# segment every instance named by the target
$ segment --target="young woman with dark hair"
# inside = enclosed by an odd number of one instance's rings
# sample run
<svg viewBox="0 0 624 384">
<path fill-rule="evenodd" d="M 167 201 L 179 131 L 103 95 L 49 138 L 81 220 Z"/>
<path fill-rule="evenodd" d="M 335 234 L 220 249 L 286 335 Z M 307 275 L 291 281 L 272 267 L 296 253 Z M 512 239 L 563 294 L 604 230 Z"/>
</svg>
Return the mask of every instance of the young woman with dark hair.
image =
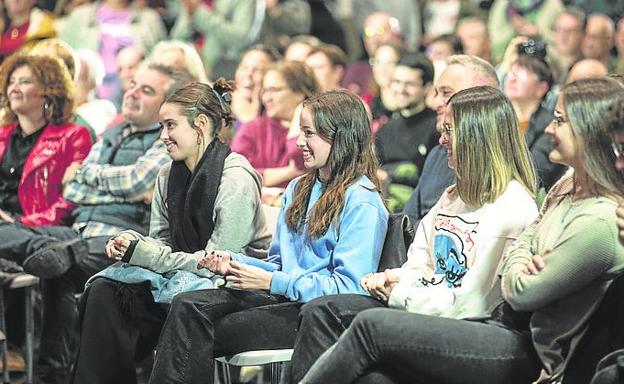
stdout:
<svg viewBox="0 0 624 384">
<path fill-rule="evenodd" d="M 160 120 L 163 126 L 161 136 L 173 161 L 162 168 L 157 178 L 152 205 L 149 236 L 143 236 L 135 231 L 127 230 L 109 240 L 106 246 L 106 255 L 120 261 L 91 278 L 81 301 L 81 322 L 82 338 L 74 375 L 74 383 L 111 383 L 136 381 L 134 362 L 143 358 L 153 350 L 166 316 L 166 305 L 177 293 L 204 288 L 214 288 L 218 276 L 207 270 L 197 268 L 198 260 L 216 249 L 253 254 L 267 250 L 269 235 L 260 201 L 261 180 L 259 176 L 244 157 L 231 151 L 218 138 L 221 130 L 232 124 L 233 118 L 227 101 L 233 85 L 221 79 L 212 86 L 200 83 L 193 83 L 178 90 L 166 99 L 160 110 Z"/>
<path fill-rule="evenodd" d="M 387 229 L 388 214 L 381 197 L 375 171 L 378 165 L 372 144 L 370 124 L 363 104 L 358 97 L 345 91 L 331 91 L 304 101 L 300 118 L 301 132 L 296 142 L 303 154 L 303 161 L 308 173 L 292 181 L 287 187 L 267 260 L 260 260 L 237 253 L 217 251 L 200 261 L 200 265 L 225 276 L 227 283 L 225 288 L 182 293 L 174 298 L 161 336 L 150 383 L 211 383 L 213 378 L 213 357 L 240 351 L 240 345 L 251 339 L 262 339 L 272 348 L 292 348 L 297 316 L 301 303 L 323 295 L 342 293 L 366 293 L 359 285 L 359 279 L 377 268 Z M 239 319 L 235 330 L 227 329 L 233 318 Z M 267 313 L 263 321 L 257 321 L 259 312 Z M 240 327 L 241 321 L 249 326 Z"/>
</svg>

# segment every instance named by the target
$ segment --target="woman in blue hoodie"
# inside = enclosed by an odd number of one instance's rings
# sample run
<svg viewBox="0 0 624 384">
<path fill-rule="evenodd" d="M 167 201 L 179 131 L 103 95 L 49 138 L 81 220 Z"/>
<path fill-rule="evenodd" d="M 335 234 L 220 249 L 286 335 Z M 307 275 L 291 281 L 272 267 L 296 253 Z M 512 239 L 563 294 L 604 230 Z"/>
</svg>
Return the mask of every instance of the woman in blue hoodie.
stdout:
<svg viewBox="0 0 624 384">
<path fill-rule="evenodd" d="M 301 132 L 296 144 L 303 152 L 304 164 L 309 172 L 291 182 L 285 192 L 276 230 L 266 260 L 261 260 L 234 253 L 216 251 L 200 261 L 199 265 L 225 276 L 226 284 L 224 288 L 183 293 L 174 298 L 160 338 L 150 383 L 213 383 L 213 357 L 236 351 L 237 344 L 259 334 L 272 343 L 271 348 L 292 347 L 292 332 L 279 321 L 279 315 L 270 324 L 254 322 L 254 310 L 278 311 L 282 316 L 296 319 L 301 304 L 323 295 L 342 293 L 365 293 L 358 283 L 365 274 L 376 271 L 387 228 L 388 214 L 383 202 L 375 172 L 378 165 L 372 144 L 370 126 L 365 108 L 358 97 L 344 91 L 331 91 L 304 101 L 300 118 Z M 233 317 L 246 319 L 250 327 L 238 327 L 235 333 L 220 332 Z"/>
</svg>

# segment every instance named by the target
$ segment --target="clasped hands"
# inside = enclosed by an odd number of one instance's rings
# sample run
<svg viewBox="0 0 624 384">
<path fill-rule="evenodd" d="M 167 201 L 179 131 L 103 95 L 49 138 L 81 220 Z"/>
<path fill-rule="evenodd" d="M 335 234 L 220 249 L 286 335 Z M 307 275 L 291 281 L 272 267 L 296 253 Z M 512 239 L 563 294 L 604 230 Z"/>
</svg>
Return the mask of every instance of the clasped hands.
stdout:
<svg viewBox="0 0 624 384">
<path fill-rule="evenodd" d="M 107 256 L 112 259 L 118 260 L 118 261 L 122 259 L 129 247 L 132 240 L 130 237 L 125 234 L 121 234 L 112 238 L 106 243 L 105 250 Z"/>
<path fill-rule="evenodd" d="M 387 269 L 382 272 L 368 274 L 363 277 L 360 282 L 361 287 L 369 293 L 373 297 L 385 303 L 387 303 L 392 290 L 400 280 L 400 276 L 396 272 L 391 269 Z"/>
<path fill-rule="evenodd" d="M 216 250 L 201 258 L 197 265 L 198 270 L 204 268 L 209 270 L 214 273 L 225 276 L 227 282 L 229 287 L 240 289 L 257 290 L 270 290 L 272 274 L 260 268 L 232 260 L 229 252 Z"/>
</svg>

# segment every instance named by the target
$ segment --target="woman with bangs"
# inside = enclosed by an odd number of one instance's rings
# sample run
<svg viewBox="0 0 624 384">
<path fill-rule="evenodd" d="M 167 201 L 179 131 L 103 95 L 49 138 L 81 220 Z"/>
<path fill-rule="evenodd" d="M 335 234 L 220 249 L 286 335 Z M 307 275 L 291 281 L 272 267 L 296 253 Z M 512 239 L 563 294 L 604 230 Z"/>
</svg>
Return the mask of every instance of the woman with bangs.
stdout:
<svg viewBox="0 0 624 384">
<path fill-rule="evenodd" d="M 365 293 L 357 283 L 366 274 L 376 270 L 387 229 L 388 214 L 384 205 L 375 171 L 378 166 L 372 145 L 370 125 L 364 106 L 358 97 L 344 91 L 331 91 L 304 101 L 301 116 L 301 133 L 297 140 L 308 173 L 292 181 L 287 188 L 282 200 L 282 206 L 267 260 L 261 260 L 232 252 L 216 251 L 199 261 L 199 266 L 225 276 L 226 285 L 220 288 L 180 294 L 174 298 L 161 336 L 150 383 L 213 383 L 213 357 L 240 352 L 249 340 L 262 341 L 272 348 L 292 348 L 300 304 L 322 295 L 341 293 Z M 235 329 L 227 329 L 233 318 L 241 319 L 247 326 L 241 326 L 241 321 L 236 321 Z M 259 315 L 265 312 L 273 321 Z"/>
<path fill-rule="evenodd" d="M 444 116 L 443 130 L 440 144 L 446 147 L 449 167 L 456 173 L 457 183 L 448 188 L 437 203 L 419 224 L 414 241 L 408 251 L 408 260 L 403 266 L 366 276 L 360 283 L 371 297 L 353 295 L 321 298 L 315 306 L 303 309 L 301 325 L 292 361 L 294 381 L 307 383 L 350 382 L 367 375 L 368 371 L 386 363 L 429 347 L 418 340 L 418 318 L 428 318 L 435 322 L 444 322 L 440 317 L 456 319 L 487 316 L 490 308 L 500 302 L 501 294 L 498 273 L 505 253 L 512 243 L 538 215 L 534 197 L 536 189 L 534 173 L 524 139 L 518 130 L 516 116 L 510 102 L 497 88 L 480 86 L 458 92 L 450 98 Z M 362 342 L 358 320 L 345 331 L 345 327 L 353 321 L 355 313 L 364 312 L 355 319 L 365 316 L 376 308 L 390 320 L 373 324 L 375 328 L 392 329 L 398 333 L 379 338 L 375 335 L 362 345 L 354 346 L 354 341 Z M 387 370 L 398 373 L 399 381 L 412 382 L 426 381 L 425 376 L 402 376 L 413 361 L 401 363 Z M 323 354 L 316 348 L 322 332 L 340 341 Z M 452 345 L 453 341 L 440 332 L 436 336 Z M 418 357 L 423 365 L 431 365 L 423 355 Z M 388 311 L 385 307 L 401 310 Z M 376 376 L 370 380 L 383 380 Z"/>
<path fill-rule="evenodd" d="M 537 220 L 524 231 L 508 252 L 502 267 L 502 295 L 513 310 L 530 313 L 528 324 L 520 322 L 507 311 L 493 311 L 489 321 L 446 319 L 374 309 L 358 315 L 344 337 L 313 368 L 302 382 L 313 383 L 331 377 L 333 382 L 350 383 L 369 373 L 385 378 L 387 382 L 428 382 L 495 383 L 559 383 L 566 380 L 567 364 L 578 349 L 579 342 L 611 281 L 624 269 L 624 248 L 618 241 L 615 210 L 624 190 L 624 175 L 616 168 L 610 133 L 603 116 L 624 94 L 624 88 L 615 80 L 606 77 L 576 81 L 563 87 L 557 105 L 553 121 L 546 129 L 554 144 L 549 156 L 551 160 L 573 168 L 549 192 Z M 457 109 L 456 100 L 451 99 L 451 108 Z M 509 211 L 499 210 L 499 216 L 507 215 Z"/>
</svg>

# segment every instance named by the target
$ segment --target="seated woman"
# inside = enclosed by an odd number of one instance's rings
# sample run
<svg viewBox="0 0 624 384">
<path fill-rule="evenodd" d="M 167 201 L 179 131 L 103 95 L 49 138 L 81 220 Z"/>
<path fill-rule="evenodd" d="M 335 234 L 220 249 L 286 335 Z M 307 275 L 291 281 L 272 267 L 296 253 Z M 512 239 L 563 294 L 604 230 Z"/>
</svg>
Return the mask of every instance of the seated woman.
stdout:
<svg viewBox="0 0 624 384">
<path fill-rule="evenodd" d="M 212 86 L 200 83 L 193 83 L 178 90 L 166 99 L 160 110 L 160 117 L 163 127 L 161 137 L 173 161 L 162 168 L 158 176 L 152 203 L 149 237 L 145 237 L 134 231 L 124 231 L 107 243 L 106 252 L 108 256 L 122 261 L 106 269 L 91 279 L 82 299 L 82 338 L 76 368 L 74 381 L 82 383 L 127 382 L 136 380 L 133 363 L 149 354 L 157 343 L 158 335 L 166 316 L 166 311 L 158 303 L 169 303 L 178 292 L 201 288 L 212 288 L 216 279 L 213 273 L 196 267 L 199 260 L 216 249 L 249 254 L 268 249 L 269 235 L 260 202 L 261 179 L 244 157 L 230 151 L 228 147 L 217 139 L 221 129 L 233 122 L 233 116 L 226 101 L 232 89 L 230 84 L 221 79 Z"/>
<path fill-rule="evenodd" d="M 88 155 L 92 143 L 89 131 L 84 127 L 71 123 L 73 106 L 73 86 L 67 70 L 59 60 L 50 57 L 23 55 L 13 55 L 6 60 L 0 68 L 0 86 L 4 121 L 0 127 L 0 252 L 3 258 L 12 258 L 21 263 L 24 256 L 23 250 L 15 249 L 12 240 L 28 227 L 37 227 L 64 224 L 74 205 L 62 197 L 62 179 L 68 166 L 74 162 L 80 162 Z"/>
<path fill-rule="evenodd" d="M 517 128 L 517 120 L 511 104 L 497 88 L 480 86 L 459 92 L 450 98 L 443 116 L 443 133 L 439 143 L 446 147 L 448 163 L 457 175 L 457 183 L 448 188 L 437 203 L 419 224 L 414 241 L 408 251 L 408 260 L 402 267 L 366 276 L 360 283 L 373 296 L 340 295 L 321 298 L 304 306 L 292 362 L 294 381 L 299 381 L 322 353 L 334 343 L 349 325 L 357 313 L 366 309 L 386 306 L 404 311 L 455 318 L 484 316 L 501 295 L 497 272 L 505 252 L 520 234 L 537 216 L 537 208 L 533 199 L 536 187 L 534 175 L 525 143 Z"/>
<path fill-rule="evenodd" d="M 617 81 L 606 77 L 578 81 L 564 86 L 556 107 L 554 121 L 546 130 L 555 144 L 549 159 L 574 168 L 572 172 L 563 177 L 549 192 L 538 220 L 525 230 L 507 255 L 502 271 L 502 290 L 504 298 L 514 310 L 532 312 L 528 330 L 503 321 L 489 322 L 436 318 L 429 316 L 376 309 L 360 313 L 340 341 L 312 367 L 302 382 L 311 383 L 339 382 L 350 383 L 369 375 L 392 377 L 392 382 L 444 382 L 481 383 L 486 379 L 488 383 L 551 383 L 565 380 L 566 365 L 612 278 L 624 269 L 624 248 L 617 240 L 615 209 L 624 191 L 624 175 L 616 169 L 614 153 L 603 115 L 624 89 Z"/>
<path fill-rule="evenodd" d="M 88 128 L 71 123 L 74 98 L 72 82 L 69 73 L 61 61 L 51 57 L 14 54 L 6 59 L 0 67 L 0 106 L 2 117 L 0 128 L 0 258 L 11 260 L 22 265 L 27 254 L 27 241 L 35 234 L 48 234 L 56 232 L 55 227 L 67 223 L 74 205 L 62 196 L 62 180 L 71 163 L 83 161 L 93 145 Z M 22 312 L 8 304 L 7 322 L 23 324 Z M 45 340 L 40 351 L 40 362 L 46 361 L 49 356 Z M 44 340 L 53 324 L 44 322 L 43 327 Z M 45 376 L 44 362 L 37 368 L 40 375 Z M 42 291 L 47 295 L 47 285 L 43 284 Z"/>
<path fill-rule="evenodd" d="M 345 91 L 331 91 L 304 101 L 301 116 L 301 132 L 297 144 L 303 153 L 304 165 L 311 172 L 291 182 L 286 191 L 267 261 L 250 258 L 238 253 L 216 252 L 201 261 L 201 265 L 226 276 L 227 288 L 182 293 L 174 298 L 160 338 L 151 383 L 211 383 L 213 379 L 213 357 L 240 350 L 240 345 L 259 338 L 270 341 L 272 347 L 292 347 L 297 317 L 301 303 L 323 295 L 342 293 L 365 293 L 357 283 L 366 274 L 376 270 L 387 229 L 388 213 L 384 206 L 375 172 L 378 166 L 372 145 L 370 125 L 364 105 L 358 97 Z M 254 314 L 264 312 L 271 321 L 259 322 Z M 226 329 L 232 318 L 243 319 L 236 322 L 236 329 Z M 284 318 L 293 319 L 291 324 L 284 325 Z M 241 321 L 249 326 L 240 327 Z"/>
<path fill-rule="evenodd" d="M 288 151 L 288 132 L 296 107 L 305 99 L 317 92 L 318 86 L 313 71 L 301 63 L 295 62 L 282 62 L 269 67 L 263 79 L 262 101 L 265 111 L 261 116 L 241 126 L 231 144 L 232 151 L 242 154 L 249 160 L 252 165 L 263 177 L 263 186 L 270 187 L 285 187 L 291 180 L 304 172 L 301 157 L 301 152 Z"/>
</svg>

